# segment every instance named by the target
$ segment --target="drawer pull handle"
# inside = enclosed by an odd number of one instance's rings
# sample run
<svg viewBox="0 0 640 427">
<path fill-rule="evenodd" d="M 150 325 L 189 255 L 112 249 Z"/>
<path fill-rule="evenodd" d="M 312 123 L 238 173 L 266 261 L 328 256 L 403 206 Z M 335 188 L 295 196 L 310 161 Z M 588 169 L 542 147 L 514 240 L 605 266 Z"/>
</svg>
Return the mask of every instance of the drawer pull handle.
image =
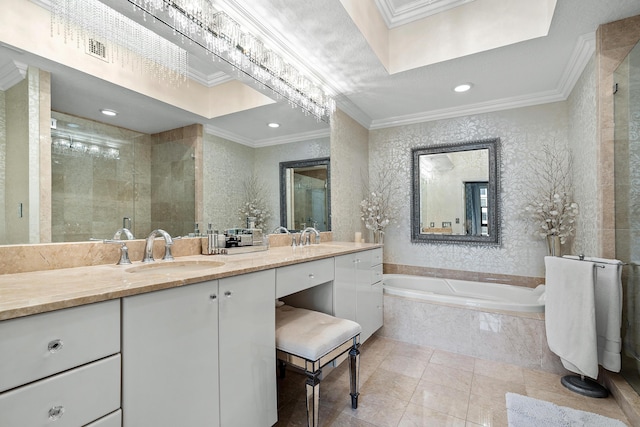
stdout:
<svg viewBox="0 0 640 427">
<path fill-rule="evenodd" d="M 210 297 L 211 300 L 215 300 L 217 299 L 217 295 L 215 294 L 211 294 Z"/>
<path fill-rule="evenodd" d="M 315 277 L 313 273 L 310 273 L 309 276 L 310 279 L 314 279 L 314 277 Z"/>
<path fill-rule="evenodd" d="M 59 419 L 63 416 L 65 410 L 63 406 L 59 405 L 61 406 L 55 406 L 49 409 L 48 413 L 49 415 L 49 419 L 53 421 L 55 421 Z"/>
<path fill-rule="evenodd" d="M 51 353 L 56 353 L 62 349 L 64 344 L 63 345 L 63 341 L 59 339 L 51 340 L 48 344 L 48 351 Z"/>
<path fill-rule="evenodd" d="M 230 298 L 232 294 L 232 292 L 230 291 L 225 291 L 224 295 L 228 298 Z"/>
</svg>

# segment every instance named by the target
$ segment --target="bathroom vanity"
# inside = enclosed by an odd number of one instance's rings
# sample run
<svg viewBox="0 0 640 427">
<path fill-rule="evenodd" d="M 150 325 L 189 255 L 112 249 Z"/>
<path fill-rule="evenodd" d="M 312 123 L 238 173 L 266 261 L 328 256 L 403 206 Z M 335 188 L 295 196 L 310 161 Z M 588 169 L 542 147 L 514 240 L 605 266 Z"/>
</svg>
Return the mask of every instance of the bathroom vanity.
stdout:
<svg viewBox="0 0 640 427">
<path fill-rule="evenodd" d="M 0 425 L 43 425 L 56 421 L 53 425 L 103 427 L 154 425 L 271 426 L 277 421 L 275 341 L 275 298 L 297 300 L 322 311 L 361 322 L 363 341 L 382 325 L 382 248 L 377 245 L 332 242 L 304 247 L 277 247 L 261 253 L 207 257 L 202 255 L 177 258 L 172 264 L 157 262 L 153 268 L 135 262 L 133 266 L 106 265 L 0 276 Z"/>
</svg>

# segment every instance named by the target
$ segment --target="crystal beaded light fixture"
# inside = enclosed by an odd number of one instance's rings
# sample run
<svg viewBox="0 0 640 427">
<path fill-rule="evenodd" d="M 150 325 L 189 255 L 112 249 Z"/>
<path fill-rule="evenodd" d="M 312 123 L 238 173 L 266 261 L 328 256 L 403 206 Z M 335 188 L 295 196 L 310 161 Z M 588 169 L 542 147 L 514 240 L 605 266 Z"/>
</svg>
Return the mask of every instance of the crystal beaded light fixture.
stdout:
<svg viewBox="0 0 640 427">
<path fill-rule="evenodd" d="M 78 46 L 91 42 L 93 46 L 104 44 L 107 40 L 112 42 L 102 53 L 113 61 L 117 59 L 123 64 L 128 64 L 146 73 L 150 73 L 158 78 L 172 82 L 186 81 L 188 65 L 186 51 L 150 30 L 121 14 L 97 0 L 51 0 L 51 27 L 52 34 L 62 34 L 66 41 L 75 39 Z"/>
<path fill-rule="evenodd" d="M 270 89 L 278 96 L 288 100 L 290 104 L 299 107 L 302 111 L 328 123 L 336 107 L 333 98 L 275 52 L 267 48 L 259 38 L 248 32 L 242 30 L 240 24 L 222 11 L 216 11 L 209 0 L 125 0 L 133 5 L 134 13 L 141 14 L 145 20 L 150 18 L 171 28 L 175 36 L 199 46 L 209 55 L 229 65 L 242 76 L 250 78 L 260 86 Z M 107 7 L 122 18 L 102 15 L 98 18 L 92 15 L 91 9 L 96 0 L 52 0 L 54 7 L 53 15 L 58 18 L 56 22 L 72 22 L 84 29 L 88 27 L 106 39 L 111 40 L 142 56 L 173 71 L 174 75 L 186 76 L 186 60 L 167 47 L 158 48 L 162 43 L 150 36 L 151 41 L 143 41 L 136 32 L 122 31 L 117 26 L 126 18 Z M 94 25 L 101 28 L 93 29 Z M 65 36 L 68 30 L 65 26 Z M 82 10 L 82 14 L 75 10 Z"/>
</svg>

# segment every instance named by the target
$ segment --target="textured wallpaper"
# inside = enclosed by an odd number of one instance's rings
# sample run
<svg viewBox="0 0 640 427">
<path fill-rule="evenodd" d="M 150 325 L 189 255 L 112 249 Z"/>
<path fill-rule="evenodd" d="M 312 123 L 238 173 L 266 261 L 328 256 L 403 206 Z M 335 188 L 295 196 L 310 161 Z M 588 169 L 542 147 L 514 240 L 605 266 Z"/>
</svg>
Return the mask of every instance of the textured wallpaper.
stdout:
<svg viewBox="0 0 640 427">
<path fill-rule="evenodd" d="M 540 238 L 534 237 L 528 229 L 523 213 L 524 207 L 529 200 L 527 196 L 528 180 L 527 171 L 530 167 L 531 157 L 543 143 L 567 145 L 568 139 L 568 106 L 565 101 L 537 106 L 469 116 L 372 131 L 370 137 L 369 156 L 372 167 L 388 167 L 395 171 L 401 189 L 395 201 L 400 209 L 397 223 L 390 226 L 385 235 L 384 262 L 427 267 L 528 276 L 544 276 L 543 258 L 546 253 L 545 243 Z M 461 142 L 495 137 L 501 138 L 501 167 L 502 246 L 492 247 L 467 245 L 411 243 L 410 221 L 411 185 L 411 148 L 431 145 Z"/>
<path fill-rule="evenodd" d="M 255 161 L 254 170 L 257 175 L 264 178 L 264 183 L 269 195 L 268 198 L 271 202 L 268 207 L 271 213 L 270 221 L 268 221 L 267 232 L 270 232 L 280 225 L 279 163 L 279 162 L 311 159 L 325 157 L 330 157 L 330 143 L 328 137 L 292 143 L 258 148 L 255 149 Z"/>
<path fill-rule="evenodd" d="M 212 224 L 213 229 L 221 230 L 236 227 L 241 225 L 238 218 L 237 211 L 242 200 L 243 188 L 243 182 L 252 175 L 254 156 L 254 149 L 204 132 L 203 141 L 203 174 L 204 178 L 203 187 L 203 222 Z M 201 225 L 201 231 L 206 230 L 206 224 Z"/>
<path fill-rule="evenodd" d="M 332 228 L 334 240 L 353 241 L 355 232 L 359 230 L 368 242 L 370 237 L 360 219 L 360 202 L 363 197 L 363 181 L 368 181 L 368 145 L 369 131 L 361 126 L 342 111 L 338 110 L 332 117 L 331 138 L 331 178 Z"/>
<path fill-rule="evenodd" d="M 213 223 L 213 227 L 219 230 L 246 225 L 238 216 L 238 210 L 243 200 L 243 183 L 254 173 L 258 176 L 266 191 L 266 197 L 270 202 L 268 206 L 271 216 L 267 223 L 266 232 L 270 232 L 279 225 L 279 163 L 283 161 L 302 160 L 330 156 L 329 138 L 312 139 L 307 141 L 257 148 L 252 148 L 210 134 L 204 133 L 204 221 Z"/>
<path fill-rule="evenodd" d="M 577 221 L 576 232 L 573 245 L 573 253 L 594 256 L 598 255 L 598 175 L 597 101 L 596 94 L 595 59 L 591 58 L 582 75 L 576 84 L 567 102 L 569 107 L 569 143 L 573 160 L 573 178 L 575 199 L 578 203 L 581 211 Z"/>
</svg>

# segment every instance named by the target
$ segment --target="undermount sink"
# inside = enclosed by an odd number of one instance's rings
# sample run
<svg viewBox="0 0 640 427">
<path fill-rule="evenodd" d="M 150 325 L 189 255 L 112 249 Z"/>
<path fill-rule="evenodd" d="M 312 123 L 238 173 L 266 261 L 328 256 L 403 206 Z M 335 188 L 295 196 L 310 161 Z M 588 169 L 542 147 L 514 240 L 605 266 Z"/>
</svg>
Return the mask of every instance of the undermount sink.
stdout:
<svg viewBox="0 0 640 427">
<path fill-rule="evenodd" d="M 223 266 L 226 263 L 217 261 L 193 260 L 188 261 L 159 261 L 135 266 L 127 268 L 125 271 L 129 273 L 141 273 L 145 272 L 162 273 L 180 273 L 205 270 Z"/>
</svg>

